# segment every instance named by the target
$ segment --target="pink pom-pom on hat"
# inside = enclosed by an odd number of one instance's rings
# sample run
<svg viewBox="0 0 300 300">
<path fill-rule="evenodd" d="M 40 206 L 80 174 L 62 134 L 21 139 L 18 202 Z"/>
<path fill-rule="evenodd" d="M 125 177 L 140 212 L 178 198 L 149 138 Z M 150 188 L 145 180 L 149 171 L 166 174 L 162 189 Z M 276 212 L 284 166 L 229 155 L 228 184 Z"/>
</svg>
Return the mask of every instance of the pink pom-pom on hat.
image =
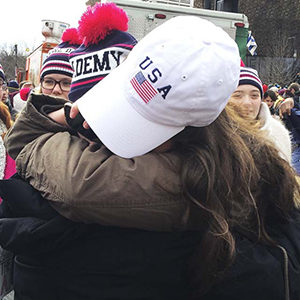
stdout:
<svg viewBox="0 0 300 300">
<path fill-rule="evenodd" d="M 104 4 L 98 3 L 91 7 L 88 7 L 86 12 L 84 13 L 79 21 L 79 25 L 78 30 L 79 35 L 82 39 L 85 46 L 92 44 L 96 44 L 103 39 L 114 30 L 127 31 L 128 27 L 128 18 L 124 10 L 118 7 L 113 3 L 106 3 Z"/>
<path fill-rule="evenodd" d="M 82 42 L 80 37 L 76 28 L 67 28 L 63 33 L 62 38 L 62 42 L 54 48 L 48 52 L 48 57 L 44 60 L 40 75 L 40 78 L 42 78 L 48 74 L 52 74 L 53 73 L 58 74 L 62 74 L 68 76 L 72 78 L 74 70 L 69 61 L 69 54 L 80 46 Z"/>
<path fill-rule="evenodd" d="M 70 44 L 76 45 L 80 45 L 82 42 L 82 40 L 79 35 L 78 32 L 77 28 L 68 28 L 63 32 L 62 39 L 61 37 L 62 42 L 68 42 Z"/>
<path fill-rule="evenodd" d="M 29 88 L 22 88 L 20 91 L 20 97 L 23 101 L 27 101 L 29 94 L 31 91 L 31 89 Z"/>
<path fill-rule="evenodd" d="M 118 67 L 127 57 L 132 48 L 136 45 L 137 41 L 131 34 L 127 32 L 128 26 L 128 17 L 124 11 L 113 3 L 98 3 L 93 6 L 88 8 L 79 21 L 78 32 L 83 42 L 78 48 L 70 53 L 69 57 L 74 71 L 69 98 L 72 102 L 76 101 L 81 97 L 89 90 L 104 78 L 114 69 Z"/>
</svg>

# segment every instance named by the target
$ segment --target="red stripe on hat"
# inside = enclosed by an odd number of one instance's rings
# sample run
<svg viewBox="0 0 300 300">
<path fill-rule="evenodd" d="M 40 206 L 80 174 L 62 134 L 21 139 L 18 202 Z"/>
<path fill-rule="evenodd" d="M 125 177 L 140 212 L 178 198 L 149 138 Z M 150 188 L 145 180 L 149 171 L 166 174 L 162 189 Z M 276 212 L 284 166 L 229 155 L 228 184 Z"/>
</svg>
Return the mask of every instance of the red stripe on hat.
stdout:
<svg viewBox="0 0 300 300">
<path fill-rule="evenodd" d="M 124 47 L 133 48 L 134 46 L 135 45 L 125 44 L 114 44 L 116 45 L 112 45 L 108 47 Z"/>
<path fill-rule="evenodd" d="M 140 87 L 136 79 L 134 78 L 130 81 L 135 90 L 143 101 L 147 104 L 149 100 L 148 101 L 148 97 L 144 94 L 142 89 L 140 89 Z"/>
<path fill-rule="evenodd" d="M 258 83 L 260 83 L 261 85 L 261 83 L 260 79 L 256 76 L 253 75 L 249 73 L 243 74 L 241 72 L 240 77 L 241 78 L 249 77 L 258 81 Z"/>
<path fill-rule="evenodd" d="M 71 88 L 78 86 L 84 85 L 90 83 L 98 81 L 100 81 L 105 77 L 101 77 L 97 78 L 85 81 L 79 83 L 71 84 Z"/>
<path fill-rule="evenodd" d="M 65 69 L 69 70 L 73 72 L 73 70 L 71 66 L 67 64 L 59 63 L 50 63 L 50 62 L 44 66 L 41 71 L 41 74 L 44 70 L 57 67 L 63 69 Z"/>
</svg>

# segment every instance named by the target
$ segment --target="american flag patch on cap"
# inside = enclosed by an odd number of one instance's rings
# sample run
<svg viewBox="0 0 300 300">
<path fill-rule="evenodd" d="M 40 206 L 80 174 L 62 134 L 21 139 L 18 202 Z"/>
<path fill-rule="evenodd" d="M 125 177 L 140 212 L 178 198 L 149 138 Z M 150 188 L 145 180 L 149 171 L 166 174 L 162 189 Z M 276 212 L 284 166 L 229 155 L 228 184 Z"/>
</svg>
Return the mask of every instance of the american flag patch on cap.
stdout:
<svg viewBox="0 0 300 300">
<path fill-rule="evenodd" d="M 157 93 L 157 92 L 147 79 L 145 77 L 141 71 L 140 71 L 132 78 L 130 82 L 135 90 L 143 101 L 146 103 L 148 103 Z"/>
</svg>

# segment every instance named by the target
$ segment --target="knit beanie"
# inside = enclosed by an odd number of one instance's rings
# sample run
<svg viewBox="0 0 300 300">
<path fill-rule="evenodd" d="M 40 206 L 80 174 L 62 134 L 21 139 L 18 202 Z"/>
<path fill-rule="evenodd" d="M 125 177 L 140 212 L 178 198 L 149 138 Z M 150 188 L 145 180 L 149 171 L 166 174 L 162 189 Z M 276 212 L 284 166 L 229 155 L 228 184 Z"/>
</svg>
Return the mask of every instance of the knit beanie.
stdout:
<svg viewBox="0 0 300 300">
<path fill-rule="evenodd" d="M 19 90 L 19 85 L 17 81 L 15 80 L 10 80 L 7 85 L 7 86 L 9 90 L 9 92 L 15 92 Z"/>
<path fill-rule="evenodd" d="M 240 85 L 252 85 L 258 88 L 260 92 L 261 98 L 263 98 L 263 88 L 262 83 L 260 79 L 256 70 L 248 67 L 241 67 L 240 72 L 239 86 Z"/>
<path fill-rule="evenodd" d="M 113 3 L 97 3 L 93 6 L 88 8 L 79 21 L 78 32 L 83 41 L 82 45 L 70 54 L 70 61 L 74 70 L 69 98 L 73 102 L 77 100 L 118 66 L 125 60 L 129 53 L 137 42 L 135 38 L 127 32 L 128 26 L 128 17 L 124 11 Z"/>
<path fill-rule="evenodd" d="M 5 80 L 5 76 L 3 68 L 1 64 L 0 65 L 0 77 L 4 82 Z"/>
<path fill-rule="evenodd" d="M 81 40 L 79 36 L 76 28 L 70 28 L 65 30 L 62 36 L 62 42 L 56 47 L 49 51 L 48 56 L 43 63 L 42 70 L 41 68 L 40 78 L 42 78 L 49 74 L 60 74 L 65 75 L 71 77 L 73 76 L 73 69 L 69 61 L 69 54 L 77 48 L 78 48 L 81 43 Z"/>
</svg>

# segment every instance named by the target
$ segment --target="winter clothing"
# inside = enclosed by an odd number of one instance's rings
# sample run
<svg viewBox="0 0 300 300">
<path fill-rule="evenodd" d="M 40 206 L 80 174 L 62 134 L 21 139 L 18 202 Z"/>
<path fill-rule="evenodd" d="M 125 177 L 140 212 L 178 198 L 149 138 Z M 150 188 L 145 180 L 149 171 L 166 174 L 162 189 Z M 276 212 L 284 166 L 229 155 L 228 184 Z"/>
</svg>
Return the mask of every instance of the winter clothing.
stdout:
<svg viewBox="0 0 300 300">
<path fill-rule="evenodd" d="M 291 146 L 291 141 L 289 132 L 281 122 L 280 120 L 276 119 L 272 116 L 268 107 L 266 103 L 261 103 L 261 106 L 258 118 L 261 122 L 262 125 L 261 130 L 265 130 L 269 139 L 274 143 L 276 147 L 279 151 L 280 156 L 286 160 L 291 164 L 291 157 L 292 153 Z"/>
<path fill-rule="evenodd" d="M 294 220 L 283 224 L 275 222 L 271 229 L 271 236 L 275 238 L 279 246 L 275 247 L 265 246 L 258 243 L 250 236 L 241 231 L 236 231 L 234 234 L 236 240 L 237 254 L 235 261 L 223 280 L 217 284 L 205 295 L 198 299 L 211 300 L 217 300 L 221 299 L 230 300 L 251 300 L 255 299 L 260 300 L 270 299 L 283 300 L 287 299 L 296 300 L 300 298 L 300 244 L 299 240 L 300 236 L 300 216 L 299 212 L 295 212 Z M 289 293 L 289 298 L 285 297 Z"/>
<path fill-rule="evenodd" d="M 14 278 L 15 300 L 29 299 L 33 300 L 72 299 L 76 300 L 87 299 L 95 300 L 120 299 L 147 299 L 151 300 L 162 299 L 189 299 L 190 288 L 187 275 L 189 258 L 201 240 L 201 232 L 157 232 L 75 223 L 57 214 L 38 192 L 16 175 L 12 179 L 0 182 L 0 194 L 5 200 L 0 207 L 0 245 L 16 254 L 14 270 Z M 283 254 L 283 250 L 278 247 L 267 247 L 255 242 L 248 236 L 239 231 L 235 232 L 237 252 L 236 260 L 223 279 L 201 298 L 205 300 L 236 300 L 243 299 L 247 300 L 284 299 L 286 288 L 284 283 L 287 279 L 291 300 L 299 299 L 300 292 L 300 224 L 299 213 L 296 213 L 295 220 L 285 224 L 274 223 L 273 232 L 279 244 L 288 254 L 288 260 Z M 284 262 L 288 263 L 288 277 L 283 268 Z"/>
<path fill-rule="evenodd" d="M 15 80 L 10 80 L 7 85 L 10 93 L 17 92 L 19 91 L 19 85 L 17 81 Z"/>
<path fill-rule="evenodd" d="M 73 69 L 70 63 L 69 58 L 69 54 L 74 50 L 81 44 L 81 40 L 78 36 L 77 30 L 74 28 L 70 28 L 65 30 L 62 36 L 62 42 L 57 46 L 54 49 L 50 50 L 48 56 L 43 63 L 42 70 L 41 68 L 40 78 L 44 77 L 48 74 L 53 74 L 53 73 L 65 75 L 71 77 L 73 76 Z"/>
<path fill-rule="evenodd" d="M 0 243 L 4 248 L 16 253 L 14 275 L 14 286 L 17 299 L 90 299 L 100 300 L 115 299 L 189 299 L 190 288 L 187 273 L 187 265 L 191 255 L 201 241 L 201 231 L 180 231 L 193 225 L 193 215 L 186 224 L 182 214 L 188 205 L 181 199 L 178 179 L 177 158 L 170 153 L 152 153 L 129 160 L 118 158 L 102 146 L 92 146 L 70 134 L 66 128 L 54 122 L 43 114 L 61 106 L 65 101 L 41 95 L 31 95 L 26 108 L 22 111 L 15 128 L 8 134 L 6 142 L 12 155 L 16 157 L 20 173 L 52 201 L 47 202 L 31 187 L 17 176 L 10 180 L 0 182 L 0 194 L 5 200 L 0 207 Z M 224 280 L 217 284 L 201 299 L 212 300 L 221 298 L 230 300 L 245 299 L 282 299 L 285 292 L 283 269 L 284 258 L 279 248 L 268 248 L 254 242 L 238 230 L 235 235 L 237 244 L 237 259 L 226 274 Z M 300 236 L 299 222 L 282 225 L 276 234 L 281 245 L 289 252 L 289 282 L 291 299 L 298 299 L 300 292 L 299 272 Z M 91 216 L 101 224 L 152 229 L 171 232 L 157 232 L 95 225 L 73 222 L 56 213 L 51 206 L 66 214 L 85 219 Z M 48 165 L 54 167 L 48 174 L 39 162 L 46 152 Z M 74 175 L 66 180 L 61 180 L 65 176 L 59 171 L 68 168 Z M 18 139 L 24 132 L 31 133 L 22 138 L 23 142 Z M 58 181 L 71 181 L 71 186 L 65 185 Z M 153 181 L 158 183 L 153 191 Z M 60 143 L 54 143 L 53 135 Z M 198 223 L 200 216 L 194 216 Z M 97 213 L 91 213 L 92 207 Z M 25 152 L 31 153 L 32 159 Z M 195 210 L 190 208 L 192 215 Z"/>
<path fill-rule="evenodd" d="M 0 65 L 0 77 L 5 83 L 6 78 L 5 80 L 5 76 L 3 68 L 1 64 Z"/>
<path fill-rule="evenodd" d="M 240 73 L 239 86 L 242 85 L 252 85 L 258 88 L 260 92 L 262 98 L 264 93 L 263 88 L 262 82 L 261 81 L 256 70 L 248 67 L 241 67 Z"/>
<path fill-rule="evenodd" d="M 149 152 L 179 133 L 189 126 L 204 127 L 215 121 L 225 107 L 239 80 L 240 68 L 240 60 L 237 44 L 229 38 L 227 34 L 218 27 L 206 20 L 190 16 L 178 16 L 169 20 L 156 28 L 143 38 L 134 48 L 125 61 L 100 84 L 96 86 L 78 100 L 78 109 L 91 128 L 104 145 L 115 154 L 124 158 L 130 158 L 142 155 Z"/>
<path fill-rule="evenodd" d="M 16 169 L 15 162 L 6 152 L 6 150 L 1 136 L 0 139 L 0 180 L 9 178 L 14 174 L 16 173 Z M 2 201 L 1 196 L 0 198 L 0 204 Z"/>
<path fill-rule="evenodd" d="M 5 123 L 0 118 L 0 180 L 2 179 L 6 179 L 15 174 L 16 170 L 15 162 L 7 153 L 2 138 L 3 134 L 7 132 L 7 128 Z M 0 196 L 0 204 L 2 200 Z"/>
<path fill-rule="evenodd" d="M 178 174 L 179 163 L 178 158 L 171 153 L 150 153 L 142 157 L 137 157 L 131 160 L 126 160 L 114 155 L 105 146 L 90 145 L 86 141 L 71 135 L 66 127 L 60 125 L 41 113 L 43 107 L 51 106 L 56 109 L 66 103 L 62 99 L 32 94 L 14 127 L 6 136 L 6 145 L 9 153 L 16 161 L 19 174 L 46 197 L 58 212 L 71 220 L 98 223 L 102 225 L 112 225 L 164 231 L 184 229 L 196 229 L 194 224 L 199 224 L 198 216 L 191 216 L 187 223 L 183 222 L 184 216 L 188 205 L 181 195 Z M 72 174 L 72 180 L 64 180 L 66 167 Z M 152 193 L 153 181 L 159 182 L 159 187 L 156 193 Z M 48 158 L 47 170 L 44 169 L 43 158 L 46 154 Z M 111 170 L 118 170 L 114 175 L 113 180 Z M 111 198 L 111 194 L 115 193 L 116 197 Z M 172 198 L 168 195 L 172 190 Z M 156 211 L 154 219 L 152 211 Z"/>
<path fill-rule="evenodd" d="M 58 74 L 66 75 L 67 76 L 72 77 L 73 73 L 73 69 L 70 63 L 69 62 L 69 56 L 68 50 L 70 49 L 74 50 L 70 48 L 66 48 L 68 49 L 66 52 L 65 49 L 58 48 L 54 48 L 55 51 L 51 52 L 44 62 L 41 70 L 40 77 L 41 79 L 45 77 L 46 75 L 55 73 Z"/>
<path fill-rule="evenodd" d="M 189 291 L 186 277 L 187 261 L 201 237 L 200 232 L 184 232 L 162 233 L 113 227 L 108 227 L 72 222 L 57 214 L 45 200 L 41 198 L 40 194 L 17 176 L 7 181 L 0 181 L 0 194 L 5 200 L 0 207 L 0 244 L 6 249 L 16 253 L 13 282 L 15 293 L 15 300 L 31 299 L 36 300 L 71 299 L 75 300 L 88 299 L 94 300 L 119 299 L 187 299 Z"/>
<path fill-rule="evenodd" d="M 0 179 L 3 179 L 4 177 L 4 173 L 6 162 L 6 153 L 4 144 L 2 139 L 0 136 Z M 1 203 L 1 199 L 0 201 Z"/>
<path fill-rule="evenodd" d="M 15 95 L 14 98 L 14 108 L 17 112 L 18 113 L 23 109 L 26 104 L 26 101 L 22 100 L 21 98 L 21 94 L 19 93 Z"/>
<path fill-rule="evenodd" d="M 286 115 L 284 117 L 284 121 L 286 125 L 286 127 L 290 130 L 292 138 L 293 148 L 294 148 L 292 154 L 292 164 L 296 171 L 299 176 L 300 174 L 300 111 L 299 94 L 296 94 L 293 99 L 294 99 L 294 107 L 291 111 L 291 115 L 290 116 Z"/>
<path fill-rule="evenodd" d="M 73 102 L 77 100 L 118 66 L 125 60 L 129 53 L 137 42 L 135 38 L 127 32 L 128 26 L 128 17 L 124 11 L 113 3 L 97 3 L 92 7 L 88 8 L 79 21 L 78 34 L 82 38 L 83 42 L 81 46 L 70 54 L 70 61 L 73 67 L 74 71 L 71 88 L 69 95 L 69 99 Z"/>
<path fill-rule="evenodd" d="M 7 129 L 6 125 L 0 117 L 0 136 L 1 136 L 5 133 L 6 133 L 8 129 Z"/>
</svg>

